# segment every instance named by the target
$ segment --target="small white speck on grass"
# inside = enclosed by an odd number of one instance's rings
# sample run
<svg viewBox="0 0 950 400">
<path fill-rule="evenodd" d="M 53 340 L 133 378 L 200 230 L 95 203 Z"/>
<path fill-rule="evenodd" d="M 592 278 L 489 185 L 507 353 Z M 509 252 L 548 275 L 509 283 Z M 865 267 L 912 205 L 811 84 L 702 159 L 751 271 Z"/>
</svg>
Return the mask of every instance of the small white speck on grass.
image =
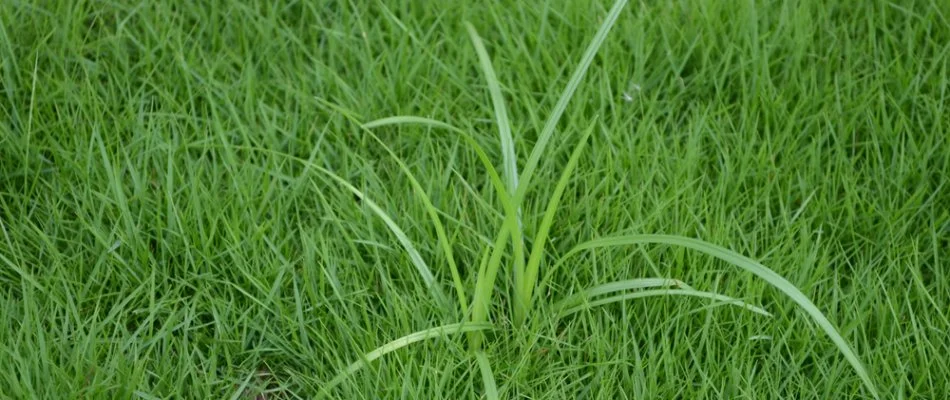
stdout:
<svg viewBox="0 0 950 400">
<path fill-rule="evenodd" d="M 768 335 L 756 335 L 749 337 L 748 341 L 768 341 L 772 340 L 772 336 Z"/>
<path fill-rule="evenodd" d="M 628 102 L 632 102 L 636 99 L 634 96 L 639 94 L 641 90 L 641 86 L 636 83 L 631 83 L 629 89 L 622 94 L 623 99 Z"/>
<path fill-rule="evenodd" d="M 111 245 L 107 252 L 110 253 L 112 253 L 120 247 L 122 243 L 121 241 L 117 240 Z"/>
</svg>

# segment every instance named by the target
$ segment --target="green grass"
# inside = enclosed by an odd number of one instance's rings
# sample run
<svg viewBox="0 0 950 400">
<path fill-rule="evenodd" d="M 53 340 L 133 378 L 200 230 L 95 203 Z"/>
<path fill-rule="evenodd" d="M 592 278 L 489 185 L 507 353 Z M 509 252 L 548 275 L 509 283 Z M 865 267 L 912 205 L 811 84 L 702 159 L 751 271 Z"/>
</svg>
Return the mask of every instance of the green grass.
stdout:
<svg viewBox="0 0 950 400">
<path fill-rule="evenodd" d="M 326 2 L 270 3 L 215 0 L 201 7 L 93 2 L 8 2 L 0 6 L 0 363 L 2 396 L 14 398 L 254 398 L 312 398 L 322 393 L 337 398 L 873 398 L 841 347 L 787 294 L 734 264 L 765 265 L 802 291 L 854 351 L 883 398 L 940 398 L 950 391 L 950 279 L 945 268 L 950 239 L 950 77 L 950 7 L 943 1 L 781 2 L 629 4 L 620 14 L 568 104 L 558 100 L 613 3 L 507 2 L 490 6 L 416 1 L 398 5 Z M 360 125 L 401 114 L 443 121 L 470 135 L 422 124 Z M 699 250 L 666 245 L 592 248 L 611 240 L 632 243 L 649 237 Z M 750 257 L 746 259 L 655 234 L 695 238 Z M 697 298 L 699 292 L 741 299 L 743 307 L 719 307 L 733 300 Z M 574 171 L 557 186 L 579 142 Z M 504 234 L 523 234 L 521 255 Z M 469 322 L 478 306 L 490 327 Z M 493 180 L 473 142 L 497 170 Z M 499 268 L 491 286 L 484 276 L 492 265 Z M 484 55 L 473 44 L 471 32 L 482 38 Z M 591 308 L 606 296 L 617 301 Z M 486 56 L 495 77 L 485 76 Z M 771 317 L 748 311 L 761 306 Z"/>
</svg>

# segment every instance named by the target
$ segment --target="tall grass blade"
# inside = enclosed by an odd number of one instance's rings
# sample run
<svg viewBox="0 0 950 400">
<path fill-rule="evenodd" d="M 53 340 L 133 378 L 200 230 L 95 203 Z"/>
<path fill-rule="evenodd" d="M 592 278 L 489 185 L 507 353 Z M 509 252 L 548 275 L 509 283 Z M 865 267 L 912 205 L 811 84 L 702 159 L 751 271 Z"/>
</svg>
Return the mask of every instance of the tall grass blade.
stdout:
<svg viewBox="0 0 950 400">
<path fill-rule="evenodd" d="M 499 132 L 503 161 L 503 172 L 509 193 L 515 193 L 518 185 L 518 179 L 516 157 L 510 123 L 507 110 L 498 79 L 489 56 L 483 42 L 474 27 L 466 21 L 465 26 L 475 48 L 489 91 Z"/>
<path fill-rule="evenodd" d="M 670 288 L 680 288 L 693 289 L 683 282 L 675 279 L 661 278 L 639 278 L 612 282 L 595 286 L 561 300 L 555 305 L 555 309 L 561 309 L 576 305 L 594 297 L 615 292 L 630 290 L 637 290 L 661 287 Z"/>
<path fill-rule="evenodd" d="M 570 257 L 582 251 L 595 248 L 623 246 L 654 243 L 680 246 L 693 249 L 727 262 L 739 268 L 746 270 L 763 279 L 789 297 L 805 311 L 829 337 L 852 366 L 868 390 L 876 399 L 880 398 L 877 389 L 859 358 L 847 342 L 822 312 L 796 287 L 790 282 L 775 272 L 756 261 L 720 246 L 696 239 L 679 236 L 665 235 L 651 235 L 631 235 L 607 237 L 592 240 L 578 245 L 567 253 L 561 259 L 555 266 L 560 266 Z"/>
<path fill-rule="evenodd" d="M 472 305 L 472 323 L 482 323 L 487 321 L 488 313 L 497 273 L 501 266 L 501 259 L 504 254 L 505 246 L 511 230 L 508 224 L 504 224 L 497 234 L 489 259 L 484 269 L 484 274 L 481 275 L 476 283 L 476 287 Z M 470 336 L 470 346 L 472 350 L 479 350 L 483 338 L 481 334 L 476 333 Z"/>
<path fill-rule="evenodd" d="M 493 375 L 489 361 L 483 351 L 477 351 L 475 354 L 476 360 L 482 375 L 482 379 L 485 387 L 485 398 L 488 400 L 499 400 L 499 396 L 498 389 Z"/>
<path fill-rule="evenodd" d="M 504 254 L 505 243 L 514 232 L 519 239 L 512 239 L 513 243 L 520 243 L 520 231 L 517 221 L 514 217 L 516 213 L 513 200 L 508 194 L 501 180 L 484 151 L 468 133 L 447 123 L 422 117 L 408 116 L 399 116 L 377 120 L 364 124 L 364 128 L 374 128 L 386 125 L 399 124 L 419 124 L 449 130 L 459 134 L 472 148 L 488 172 L 492 183 L 505 211 L 506 218 L 496 237 L 489 260 L 484 269 L 480 269 L 475 291 L 472 302 L 472 322 L 486 322 L 497 273 L 501 266 L 501 260 Z M 474 334 L 470 336 L 470 343 L 473 349 L 479 348 L 481 340 L 481 335 Z"/>
<path fill-rule="evenodd" d="M 362 127 L 366 129 L 372 129 L 389 125 L 410 125 L 415 124 L 422 125 L 449 130 L 461 134 L 467 134 L 464 130 L 442 121 L 423 117 L 413 116 L 394 116 L 375 120 L 362 124 Z"/>
<path fill-rule="evenodd" d="M 322 395 L 328 394 L 329 390 L 338 385 L 348 377 L 373 361 L 387 354 L 400 349 L 414 343 L 451 334 L 455 334 L 486 330 L 493 328 L 490 324 L 479 324 L 467 323 L 455 323 L 426 329 L 401 337 L 383 345 L 370 352 L 365 354 L 360 360 L 351 364 L 343 371 L 326 384 L 321 390 Z"/>
<path fill-rule="evenodd" d="M 412 186 L 417 195 L 423 203 L 429 217 L 436 231 L 437 236 L 450 270 L 459 301 L 461 314 L 467 312 L 468 308 L 468 301 L 459 271 L 454 258 L 454 253 L 450 242 L 447 236 L 437 209 L 432 203 L 428 195 L 404 162 L 381 140 L 374 134 L 367 129 L 367 133 L 382 147 L 388 152 L 392 159 L 396 161 L 405 176 L 409 179 Z"/>
<path fill-rule="evenodd" d="M 587 71 L 596 54 L 603 43 L 628 0 L 617 0 L 608 13 L 588 47 L 551 113 L 546 121 L 537 141 L 521 174 L 521 180 L 517 190 L 513 196 L 516 204 L 521 205 L 534 172 L 548 142 L 551 138 L 561 117 L 573 95 Z"/>
<path fill-rule="evenodd" d="M 465 25 L 477 54 L 490 94 L 498 127 L 502 153 L 504 177 L 509 195 L 513 196 L 518 186 L 517 161 L 507 109 L 496 74 L 489 56 L 480 37 L 472 24 L 466 22 Z M 515 220 L 516 224 L 511 231 L 513 265 L 513 277 L 516 286 L 523 284 L 525 271 L 522 212 L 520 203 L 514 203 L 515 214 L 508 214 L 506 218 Z M 516 296 L 513 306 L 516 314 L 526 306 L 519 302 L 523 299 Z"/>
<path fill-rule="evenodd" d="M 752 305 L 735 298 L 711 292 L 701 291 L 690 289 L 651 289 L 649 290 L 643 290 L 587 302 L 577 306 L 569 308 L 560 313 L 560 316 L 564 316 L 595 307 L 631 299 L 658 296 L 672 296 L 676 295 L 698 297 L 711 299 L 719 301 L 725 304 L 738 306 L 755 313 L 770 317 L 773 315 L 762 308 Z"/>
<path fill-rule="evenodd" d="M 383 126 L 390 125 L 412 125 L 414 124 L 449 130 L 460 135 L 473 150 L 488 173 L 491 182 L 495 191 L 507 213 L 514 209 L 514 204 L 499 175 L 482 147 L 476 142 L 472 136 L 465 131 L 448 123 L 428 118 L 413 116 L 396 116 L 376 120 L 363 124 L 362 127 L 366 129 L 372 129 Z"/>
<path fill-rule="evenodd" d="M 449 304 L 448 299 L 442 291 L 428 266 L 408 237 L 395 221 L 380 207 L 362 192 L 347 181 L 334 173 L 324 168 L 314 165 L 311 167 L 335 181 L 361 199 L 385 224 L 394 235 L 403 247 L 409 256 L 412 263 L 419 273 L 428 289 L 432 292 L 433 297 L 441 304 Z"/>
<path fill-rule="evenodd" d="M 521 286 L 516 288 L 516 295 L 521 297 L 519 304 L 525 305 L 523 309 L 515 310 L 520 312 L 515 314 L 515 321 L 516 325 L 523 323 L 528 311 L 532 308 L 533 301 L 532 297 L 540 267 L 540 263 L 544 254 L 544 249 L 550 229 L 553 223 L 557 208 L 573 172 L 577 165 L 580 157 L 586 148 L 589 139 L 598 122 L 596 118 L 584 133 L 573 151 L 567 164 L 563 170 L 548 203 L 540 225 L 534 239 L 533 245 L 526 268 L 525 279 Z"/>
<path fill-rule="evenodd" d="M 488 266 L 491 256 L 494 252 L 492 247 L 487 246 L 482 249 L 477 275 L 475 291 L 473 298 L 472 308 L 468 316 L 472 322 L 485 322 L 483 315 L 487 316 L 491 292 L 483 293 L 482 285 L 486 282 L 488 273 Z M 468 335 L 470 349 L 475 350 L 479 348 L 484 338 L 482 332 L 473 332 Z M 507 236 L 496 238 L 495 243 L 499 243 L 503 245 L 505 240 L 507 240 Z M 482 320 L 479 321 L 475 318 Z"/>
</svg>

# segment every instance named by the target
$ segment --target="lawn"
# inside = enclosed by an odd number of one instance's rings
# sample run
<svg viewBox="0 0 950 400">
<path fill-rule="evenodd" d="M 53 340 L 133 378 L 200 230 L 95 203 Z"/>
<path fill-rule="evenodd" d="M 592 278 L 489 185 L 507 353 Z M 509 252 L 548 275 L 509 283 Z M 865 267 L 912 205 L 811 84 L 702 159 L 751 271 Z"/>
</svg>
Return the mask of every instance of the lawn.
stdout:
<svg viewBox="0 0 950 400">
<path fill-rule="evenodd" d="M 950 387 L 950 1 L 740 1 L 617 2 L 293 1 L 118 2 L 13 0 L 0 4 L 0 398 L 244 399 L 385 398 L 926 399 L 945 398 Z"/>
</svg>

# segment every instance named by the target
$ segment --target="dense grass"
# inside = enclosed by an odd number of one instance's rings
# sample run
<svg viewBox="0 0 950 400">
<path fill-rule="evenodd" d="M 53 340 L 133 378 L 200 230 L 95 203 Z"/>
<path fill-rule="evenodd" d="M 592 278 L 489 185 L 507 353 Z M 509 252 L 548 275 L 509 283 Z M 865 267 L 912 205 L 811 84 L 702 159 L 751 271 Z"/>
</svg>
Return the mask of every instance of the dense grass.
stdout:
<svg viewBox="0 0 950 400">
<path fill-rule="evenodd" d="M 0 394 L 14 398 L 250 398 L 264 390 L 269 398 L 309 398 L 359 356 L 402 335 L 460 321 L 459 311 L 434 301 L 408 256 L 366 203 L 313 169 L 316 165 L 339 174 L 387 211 L 406 232 L 449 294 L 452 279 L 428 214 L 393 158 L 353 122 L 406 114 L 442 119 L 471 132 L 502 172 L 502 154 L 488 89 L 463 21 L 471 22 L 485 41 L 506 98 L 517 158 L 525 161 L 551 108 L 610 5 L 506 2 L 489 6 L 420 1 L 396 5 L 331 2 L 246 2 L 215 0 L 200 7 L 96 2 L 4 2 L 0 7 Z M 946 250 L 950 245 L 950 3 L 938 1 L 883 2 L 729 2 L 630 3 L 619 18 L 561 120 L 522 205 L 526 231 L 532 233 L 582 130 L 599 121 L 558 209 L 547 250 L 555 259 L 585 240 L 613 233 L 665 233 L 700 238 L 741 252 L 769 266 L 805 291 L 855 348 L 885 398 L 940 398 L 950 391 L 950 284 Z M 767 308 L 772 319 L 702 299 L 654 297 L 610 305 L 556 320 L 539 311 L 536 328 L 492 332 L 476 357 L 461 336 L 419 343 L 389 354 L 340 383 L 331 394 L 343 398 L 473 398 L 483 395 L 488 364 L 503 398 L 866 398 L 870 395 L 837 349 L 796 306 L 759 279 L 700 253 L 663 246 L 586 251 L 550 274 L 543 296 L 557 300 L 597 284 L 640 277 L 672 277 Z M 404 161 L 439 210 L 466 288 L 472 289 L 480 259 L 505 218 L 485 170 L 463 139 L 447 131 L 404 126 L 373 131 Z M 503 270 L 493 299 L 496 311 L 512 307 L 508 270 Z M 493 323 L 505 327 L 507 312 L 495 312 Z"/>
</svg>

